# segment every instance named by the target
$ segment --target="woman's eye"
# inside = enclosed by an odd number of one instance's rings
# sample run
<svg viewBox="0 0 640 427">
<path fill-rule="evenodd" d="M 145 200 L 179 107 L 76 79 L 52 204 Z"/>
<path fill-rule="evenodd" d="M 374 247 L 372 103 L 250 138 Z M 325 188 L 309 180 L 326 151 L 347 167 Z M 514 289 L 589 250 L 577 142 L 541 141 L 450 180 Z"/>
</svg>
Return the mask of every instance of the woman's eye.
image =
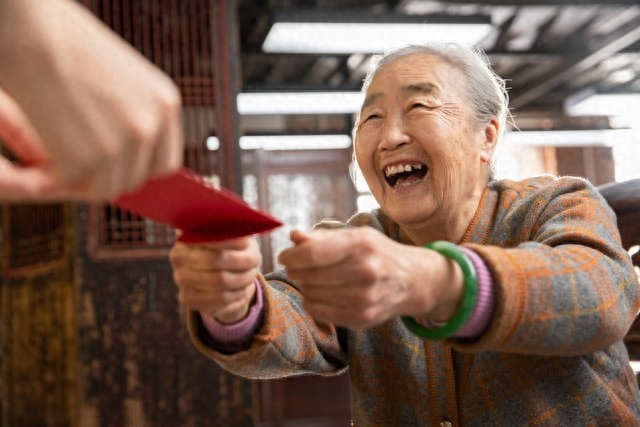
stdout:
<svg viewBox="0 0 640 427">
<path fill-rule="evenodd" d="M 364 121 L 365 122 L 370 120 L 379 118 L 380 117 L 376 114 L 372 114 L 367 116 L 366 117 Z"/>
<path fill-rule="evenodd" d="M 417 108 L 430 108 L 425 105 L 426 104 L 419 103 L 413 103 L 411 107 L 412 109 Z"/>
</svg>

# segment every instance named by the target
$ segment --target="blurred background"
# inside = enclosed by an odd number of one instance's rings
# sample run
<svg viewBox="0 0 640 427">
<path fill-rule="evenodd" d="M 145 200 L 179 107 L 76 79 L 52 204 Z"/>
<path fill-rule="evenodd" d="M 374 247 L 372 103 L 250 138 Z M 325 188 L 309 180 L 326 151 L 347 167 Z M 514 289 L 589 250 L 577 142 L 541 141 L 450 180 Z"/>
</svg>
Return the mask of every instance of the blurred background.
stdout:
<svg viewBox="0 0 640 427">
<path fill-rule="evenodd" d="M 601 187 L 617 210 L 624 244 L 635 252 L 640 239 L 640 8 L 637 0 L 531 0 L 449 1 L 405 0 L 85 0 L 81 3 L 172 77 L 182 92 L 186 166 L 243 196 L 247 202 L 281 219 L 286 225 L 259 238 L 264 257 L 264 272 L 278 267 L 274 258 L 288 243 L 288 231 L 294 227 L 307 229 L 323 218 L 345 220 L 356 211 L 376 206 L 362 178 L 350 179 L 351 131 L 361 101 L 360 86 L 374 54 L 394 46 L 434 39 L 454 40 L 484 49 L 496 72 L 508 80 L 514 127 L 500 144 L 496 160 L 497 177 L 517 179 L 545 173 L 582 176 Z M 347 376 L 327 379 L 308 377 L 256 383 L 231 376 L 196 352 L 185 333 L 184 314 L 177 302 L 167 255 L 175 236 L 174 230 L 106 204 L 5 204 L 0 211 L 0 238 L 2 242 L 0 302 L 0 420 L 2 426 L 163 427 L 172 426 L 285 426 L 328 427 L 349 425 L 349 385 Z M 632 330 L 627 341 L 634 358 L 640 361 L 640 336 Z"/>
</svg>

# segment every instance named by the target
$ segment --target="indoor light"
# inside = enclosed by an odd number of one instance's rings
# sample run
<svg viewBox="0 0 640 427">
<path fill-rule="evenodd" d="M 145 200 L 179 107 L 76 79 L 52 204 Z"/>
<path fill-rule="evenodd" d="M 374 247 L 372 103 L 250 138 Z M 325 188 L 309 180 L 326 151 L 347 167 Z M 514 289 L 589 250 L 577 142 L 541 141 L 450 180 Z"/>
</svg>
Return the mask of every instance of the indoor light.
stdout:
<svg viewBox="0 0 640 427">
<path fill-rule="evenodd" d="M 598 116 L 615 116 L 630 119 L 630 123 L 637 123 L 637 118 L 640 117 L 640 93 L 594 94 L 584 96 L 578 102 L 572 103 L 570 100 L 565 107 L 567 113 L 576 116 L 589 115 Z"/>
<path fill-rule="evenodd" d="M 511 145 L 544 146 L 566 147 L 569 146 L 611 146 L 631 139 L 633 135 L 631 129 L 598 129 L 596 130 L 565 130 L 533 131 L 520 131 L 514 130 L 506 133 L 504 143 Z"/>
<path fill-rule="evenodd" d="M 490 33 L 492 27 L 487 16 L 463 16 L 457 17 L 420 15 L 382 15 L 358 13 L 320 16 L 311 14 L 292 13 L 277 16 L 263 44 L 263 51 L 273 53 L 340 54 L 369 53 L 382 53 L 389 49 L 413 43 L 451 41 L 473 46 L 477 44 Z"/>
<path fill-rule="evenodd" d="M 359 111 L 365 95 L 358 91 L 351 92 L 276 92 L 242 93 L 237 96 L 237 111 L 242 115 L 275 114 L 351 114 Z"/>
<path fill-rule="evenodd" d="M 272 151 L 275 150 L 294 150 L 343 149 L 351 147 L 351 136 L 342 134 L 336 135 L 275 135 L 241 136 L 239 144 L 242 150 L 251 150 L 260 149 Z M 219 141 L 217 137 L 211 136 L 207 138 L 206 145 L 209 150 L 214 151 L 219 148 Z"/>
</svg>

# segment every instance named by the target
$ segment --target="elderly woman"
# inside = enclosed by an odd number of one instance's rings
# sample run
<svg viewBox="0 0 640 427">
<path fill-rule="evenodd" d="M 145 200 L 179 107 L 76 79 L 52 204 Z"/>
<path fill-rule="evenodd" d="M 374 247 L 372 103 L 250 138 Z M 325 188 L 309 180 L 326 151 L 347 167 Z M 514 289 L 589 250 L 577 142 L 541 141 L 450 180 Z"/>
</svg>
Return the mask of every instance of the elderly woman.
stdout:
<svg viewBox="0 0 640 427">
<path fill-rule="evenodd" d="M 335 375 L 350 369 L 352 418 L 355 426 L 498 426 L 567 425 L 628 426 L 640 423 L 640 393 L 622 340 L 640 307 L 637 279 L 628 255 L 621 246 L 614 215 L 593 186 L 583 179 L 542 177 L 517 182 L 492 180 L 491 157 L 506 122 L 508 100 L 503 81 L 494 74 L 481 54 L 450 44 L 404 47 L 381 58 L 364 82 L 365 99 L 354 132 L 355 158 L 381 209 L 355 215 L 345 224 L 325 222 L 312 232 L 291 232 L 292 246 L 278 256 L 286 271 L 263 276 L 257 271 L 261 260 L 256 242 L 250 238 L 198 245 L 176 244 L 170 256 L 181 301 L 189 310 L 189 330 L 197 348 L 228 371 L 247 378 L 266 379 L 305 374 Z"/>
</svg>

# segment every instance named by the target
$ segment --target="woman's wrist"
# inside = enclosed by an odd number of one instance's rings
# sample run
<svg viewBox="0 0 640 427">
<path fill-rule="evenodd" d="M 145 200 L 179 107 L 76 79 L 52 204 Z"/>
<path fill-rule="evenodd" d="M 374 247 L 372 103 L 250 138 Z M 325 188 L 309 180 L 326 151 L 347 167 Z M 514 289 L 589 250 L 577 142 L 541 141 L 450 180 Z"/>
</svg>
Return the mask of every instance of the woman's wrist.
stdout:
<svg viewBox="0 0 640 427">
<path fill-rule="evenodd" d="M 233 344 L 239 342 L 243 342 L 252 337 L 259 324 L 264 305 L 264 300 L 263 291 L 257 279 L 255 284 L 256 288 L 254 303 L 250 306 L 246 316 L 237 322 L 230 324 L 224 324 L 212 316 L 204 314 L 200 315 L 205 328 L 214 342 L 223 347 L 227 344 Z"/>
<path fill-rule="evenodd" d="M 455 291 L 449 294 L 458 297 L 454 300 L 460 302 L 454 305 L 453 313 L 444 324 L 439 325 L 439 315 L 449 315 L 445 313 L 432 311 L 427 319 L 418 319 L 408 316 L 403 316 L 402 321 L 411 332 L 424 339 L 443 339 L 455 335 L 465 324 L 471 316 L 476 304 L 478 287 L 475 267 L 467 255 L 462 251 L 460 247 L 452 243 L 444 241 L 435 241 L 424 246 L 427 248 L 433 250 L 448 258 L 460 267 L 453 271 L 461 271 L 463 277 L 461 294 Z M 427 327 L 421 322 L 425 322 L 431 326 L 435 325 L 438 327 Z M 451 305 L 447 304 L 447 311 L 451 312 Z M 456 273 L 449 277 L 456 277 Z M 449 302 L 455 299 L 449 298 Z M 458 284 L 455 278 L 454 283 Z"/>
<path fill-rule="evenodd" d="M 443 271 L 445 273 L 441 282 L 440 287 L 442 289 L 438 303 L 433 311 L 430 312 L 428 317 L 421 317 L 421 320 L 435 324 L 444 324 L 450 320 L 456 313 L 460 305 L 463 296 L 464 284 L 464 279 L 462 271 L 458 263 L 443 255 L 439 254 L 444 260 L 447 266 Z"/>
<path fill-rule="evenodd" d="M 495 303 L 494 286 L 490 270 L 482 258 L 473 250 L 460 246 L 459 249 L 466 255 L 476 271 L 477 285 L 477 294 L 476 303 L 469 318 L 453 336 L 457 338 L 468 338 L 477 337 L 485 331 L 490 323 L 493 316 Z M 414 318 L 419 325 L 429 329 L 441 328 L 446 325 L 450 318 L 444 321 L 436 320 L 440 318 L 434 316 L 432 317 L 424 316 Z"/>
<path fill-rule="evenodd" d="M 242 321 L 248 316 L 251 308 L 255 305 L 260 287 L 259 283 L 256 279 L 254 287 L 249 287 L 245 290 L 251 292 L 251 297 L 247 299 L 250 301 L 244 305 L 240 305 L 236 308 L 228 307 L 211 316 L 224 325 L 231 325 Z"/>
</svg>

